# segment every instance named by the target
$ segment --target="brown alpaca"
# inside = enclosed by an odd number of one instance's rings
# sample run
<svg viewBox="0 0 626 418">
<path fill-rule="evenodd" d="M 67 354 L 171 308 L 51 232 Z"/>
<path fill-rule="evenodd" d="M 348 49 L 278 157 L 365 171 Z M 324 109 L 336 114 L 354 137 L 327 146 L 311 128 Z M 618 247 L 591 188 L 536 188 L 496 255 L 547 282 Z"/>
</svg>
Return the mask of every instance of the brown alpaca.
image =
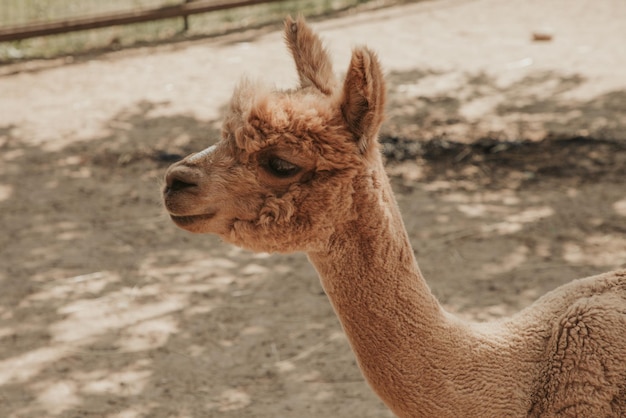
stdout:
<svg viewBox="0 0 626 418">
<path fill-rule="evenodd" d="M 223 125 L 222 139 L 218 144 L 173 165 L 167 172 L 164 202 L 175 224 L 191 232 L 217 234 L 230 243 L 257 251 L 280 252 L 305 251 L 318 272 L 324 288 L 340 320 L 363 373 L 372 388 L 399 417 L 626 417 L 626 270 L 622 270 L 572 282 L 548 294 L 513 317 L 489 323 L 468 323 L 445 312 L 431 293 L 418 268 L 380 156 L 377 135 L 383 116 L 385 89 L 378 57 L 365 47 L 355 48 L 343 86 L 334 76 L 328 56 L 319 39 L 301 19 L 286 18 L 285 37 L 300 76 L 300 86 L 292 91 L 274 92 L 245 80 L 237 87 Z"/>
</svg>

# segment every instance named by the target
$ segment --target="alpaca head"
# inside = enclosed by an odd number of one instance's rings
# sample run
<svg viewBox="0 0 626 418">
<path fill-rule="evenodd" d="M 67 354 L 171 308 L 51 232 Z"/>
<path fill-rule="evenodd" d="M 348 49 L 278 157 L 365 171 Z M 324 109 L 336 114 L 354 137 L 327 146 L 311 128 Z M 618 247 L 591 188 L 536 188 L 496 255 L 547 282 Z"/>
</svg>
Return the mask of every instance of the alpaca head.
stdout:
<svg viewBox="0 0 626 418">
<path fill-rule="evenodd" d="M 345 79 L 341 85 L 334 75 L 329 57 L 320 40 L 300 17 L 296 21 L 288 17 L 285 22 L 285 40 L 295 61 L 300 81 L 298 88 L 288 91 L 271 91 L 258 84 L 243 80 L 236 89 L 223 123 L 221 139 L 216 144 L 173 165 L 168 169 L 163 195 L 166 208 L 175 224 L 191 232 L 217 234 L 230 243 L 258 251 L 281 252 L 318 250 L 323 247 L 339 224 L 354 220 L 353 196 L 353 180 L 370 172 L 379 160 L 377 136 L 382 119 L 385 93 L 382 73 L 376 56 L 366 48 L 355 48 Z"/>
</svg>

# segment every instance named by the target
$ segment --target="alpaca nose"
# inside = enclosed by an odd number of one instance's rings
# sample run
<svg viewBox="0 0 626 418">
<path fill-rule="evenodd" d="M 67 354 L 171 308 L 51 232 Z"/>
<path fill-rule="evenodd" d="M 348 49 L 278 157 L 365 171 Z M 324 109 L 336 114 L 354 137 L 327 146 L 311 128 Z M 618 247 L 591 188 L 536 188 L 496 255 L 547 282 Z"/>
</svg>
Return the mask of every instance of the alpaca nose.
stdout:
<svg viewBox="0 0 626 418">
<path fill-rule="evenodd" d="M 199 174 L 195 169 L 183 166 L 173 166 L 168 171 L 165 178 L 166 185 L 164 193 L 168 194 L 197 187 L 199 183 Z"/>
</svg>

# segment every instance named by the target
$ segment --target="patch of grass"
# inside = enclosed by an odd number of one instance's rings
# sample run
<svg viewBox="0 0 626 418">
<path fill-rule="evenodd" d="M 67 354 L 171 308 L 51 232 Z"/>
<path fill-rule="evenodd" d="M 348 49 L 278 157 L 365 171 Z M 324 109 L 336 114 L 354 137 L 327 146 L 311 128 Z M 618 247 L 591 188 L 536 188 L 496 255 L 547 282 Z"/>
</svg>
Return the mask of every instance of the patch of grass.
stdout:
<svg viewBox="0 0 626 418">
<path fill-rule="evenodd" d="M 33 58 L 47 58 L 84 53 L 92 50 L 115 49 L 150 42 L 183 39 L 194 37 L 215 35 L 248 27 L 258 27 L 278 22 L 287 14 L 301 13 L 307 16 L 317 16 L 353 8 L 365 3 L 380 6 L 401 2 L 392 0 L 290 0 L 271 3 L 191 16 L 188 19 L 188 30 L 184 32 L 184 19 L 179 18 L 122 26 L 113 27 L 0 43 L 0 63 Z M 182 0 L 64 0 L 0 0 L 4 3 L 0 11 L 0 27 L 8 27 L 27 23 L 96 15 L 118 11 L 152 8 L 175 4 L 179 4 Z"/>
<path fill-rule="evenodd" d="M 38 22 L 113 12 L 140 9 L 154 8 L 181 3 L 181 0 L 111 0 L 104 1 L 95 0 L 2 0 L 3 6 L 0 10 L 0 26 L 10 26 L 33 22 Z"/>
</svg>

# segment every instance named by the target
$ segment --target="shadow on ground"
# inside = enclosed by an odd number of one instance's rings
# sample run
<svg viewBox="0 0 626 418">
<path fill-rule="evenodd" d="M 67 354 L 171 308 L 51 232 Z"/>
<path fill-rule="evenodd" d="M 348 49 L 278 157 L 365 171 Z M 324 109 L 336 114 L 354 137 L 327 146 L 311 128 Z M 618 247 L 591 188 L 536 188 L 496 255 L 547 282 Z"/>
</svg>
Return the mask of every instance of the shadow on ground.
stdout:
<svg viewBox="0 0 626 418">
<path fill-rule="evenodd" d="M 412 71 L 391 73 L 388 78 L 391 86 L 389 96 L 389 119 L 382 134 L 406 138 L 426 140 L 436 138 L 456 142 L 466 143 L 477 139 L 488 138 L 504 141 L 541 140 L 548 138 L 569 138 L 573 136 L 605 140 L 626 140 L 626 116 L 623 110 L 626 106 L 626 90 L 611 91 L 589 99 L 578 98 L 586 82 L 583 76 L 552 71 L 538 71 L 519 79 L 509 80 L 497 80 L 492 76 L 484 73 L 460 75 L 456 73 L 447 74 L 434 71 L 414 70 Z"/>
</svg>

